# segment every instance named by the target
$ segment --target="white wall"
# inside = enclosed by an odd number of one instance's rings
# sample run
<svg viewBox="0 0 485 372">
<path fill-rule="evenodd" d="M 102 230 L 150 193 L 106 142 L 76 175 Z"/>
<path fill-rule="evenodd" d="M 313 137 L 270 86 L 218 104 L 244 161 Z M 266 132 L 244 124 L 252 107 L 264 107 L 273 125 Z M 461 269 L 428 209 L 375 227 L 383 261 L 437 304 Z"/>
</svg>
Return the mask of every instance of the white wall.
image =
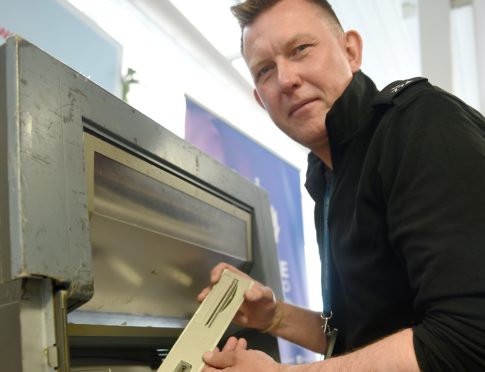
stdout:
<svg viewBox="0 0 485 372">
<path fill-rule="evenodd" d="M 217 51 L 212 49 L 205 39 L 187 22 L 183 20 L 178 12 L 169 1 L 127 1 L 105 0 L 101 3 L 95 0 L 70 0 L 73 4 L 83 10 L 124 46 L 123 71 L 130 67 L 137 71 L 136 78 L 141 82 L 130 89 L 129 103 L 142 112 L 180 136 L 184 137 L 184 121 L 185 115 L 184 94 L 188 94 L 203 105 L 256 140 L 272 139 L 263 142 L 270 150 L 287 155 L 287 160 L 294 165 L 300 166 L 306 156 L 306 151 L 279 132 L 253 98 L 251 85 L 233 69 L 231 65 Z M 147 15 L 143 14 L 140 9 L 145 10 Z"/>
<path fill-rule="evenodd" d="M 121 91 L 120 75 L 122 54 L 122 47 L 98 26 L 87 17 L 82 15 L 75 7 L 63 0 L 0 0 L 0 30 L 5 30 L 0 36 L 0 45 L 8 32 L 17 34 L 26 39 L 89 78 L 115 95 L 119 95 Z"/>
</svg>

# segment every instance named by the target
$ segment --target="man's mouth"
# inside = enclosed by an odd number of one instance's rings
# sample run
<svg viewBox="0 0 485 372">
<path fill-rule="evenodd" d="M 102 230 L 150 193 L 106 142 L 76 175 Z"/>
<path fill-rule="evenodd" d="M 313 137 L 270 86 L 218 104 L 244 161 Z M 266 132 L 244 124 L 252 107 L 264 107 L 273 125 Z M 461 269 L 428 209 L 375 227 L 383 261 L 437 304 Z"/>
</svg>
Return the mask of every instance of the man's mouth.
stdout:
<svg viewBox="0 0 485 372">
<path fill-rule="evenodd" d="M 310 98 L 308 99 L 302 100 L 295 104 L 294 104 L 290 107 L 289 114 L 290 118 L 292 116 L 307 105 L 308 104 L 313 102 L 317 100 L 316 98 Z"/>
</svg>

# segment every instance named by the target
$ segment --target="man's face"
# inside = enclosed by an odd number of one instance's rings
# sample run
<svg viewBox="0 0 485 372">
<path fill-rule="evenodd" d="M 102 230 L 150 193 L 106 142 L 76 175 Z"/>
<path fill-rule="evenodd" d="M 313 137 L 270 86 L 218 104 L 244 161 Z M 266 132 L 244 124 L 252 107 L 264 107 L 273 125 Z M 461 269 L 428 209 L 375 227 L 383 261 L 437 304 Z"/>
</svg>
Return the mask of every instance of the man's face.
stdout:
<svg viewBox="0 0 485 372">
<path fill-rule="evenodd" d="M 255 96 L 259 103 L 265 108 L 276 125 L 291 138 L 314 151 L 319 152 L 324 148 L 328 149 L 328 144 L 325 125 L 325 115 L 345 89 L 358 69 L 349 59 L 346 44 L 346 35 L 335 31 L 320 7 L 307 1 L 297 0 L 283 0 L 257 17 L 253 24 L 245 28 L 243 36 L 244 49 L 243 54 L 255 82 Z"/>
</svg>

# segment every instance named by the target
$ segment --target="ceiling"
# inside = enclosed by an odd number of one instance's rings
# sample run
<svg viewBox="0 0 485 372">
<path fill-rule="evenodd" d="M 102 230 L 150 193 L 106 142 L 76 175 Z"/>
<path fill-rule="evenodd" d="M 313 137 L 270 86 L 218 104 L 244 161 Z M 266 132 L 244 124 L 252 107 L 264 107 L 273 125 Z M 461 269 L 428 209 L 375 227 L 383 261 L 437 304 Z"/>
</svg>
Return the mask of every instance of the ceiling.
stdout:
<svg viewBox="0 0 485 372">
<path fill-rule="evenodd" d="M 335 0 L 331 2 L 345 29 L 356 29 L 363 35 L 364 44 L 363 70 L 375 80 L 377 86 L 381 88 L 391 81 L 421 74 L 421 63 L 418 20 L 417 13 L 417 0 Z M 212 61 L 229 74 L 238 73 L 233 76 L 237 84 L 245 84 L 240 81 L 241 77 L 248 83 L 253 84 L 239 53 L 240 33 L 239 27 L 229 8 L 238 0 L 212 0 L 208 1 L 188 0 L 110 0 L 113 4 L 120 6 L 130 4 L 135 7 L 161 29 L 190 50 L 211 55 Z M 110 1 L 68 0 L 82 10 L 90 7 L 90 14 L 96 12 Z M 453 7 L 469 6 L 472 0 L 450 0 Z"/>
</svg>

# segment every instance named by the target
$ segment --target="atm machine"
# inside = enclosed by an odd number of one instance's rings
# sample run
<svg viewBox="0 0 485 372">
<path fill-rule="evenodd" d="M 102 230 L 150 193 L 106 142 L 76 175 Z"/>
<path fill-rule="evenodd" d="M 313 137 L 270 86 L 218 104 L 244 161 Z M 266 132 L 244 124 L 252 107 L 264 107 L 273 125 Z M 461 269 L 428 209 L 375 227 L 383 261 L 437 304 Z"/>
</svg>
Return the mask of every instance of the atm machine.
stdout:
<svg viewBox="0 0 485 372">
<path fill-rule="evenodd" d="M 208 284 L 210 269 L 220 261 L 231 263 L 274 289 L 277 296 L 282 294 L 268 195 L 264 191 L 187 143 L 70 68 L 22 38 L 9 38 L 0 50 L 0 369 L 11 372 L 72 371 L 139 372 L 156 370 L 197 308 L 196 294 Z M 247 337 L 251 348 L 264 350 L 278 360 L 277 341 L 271 336 L 231 326 L 226 333 Z"/>
</svg>

